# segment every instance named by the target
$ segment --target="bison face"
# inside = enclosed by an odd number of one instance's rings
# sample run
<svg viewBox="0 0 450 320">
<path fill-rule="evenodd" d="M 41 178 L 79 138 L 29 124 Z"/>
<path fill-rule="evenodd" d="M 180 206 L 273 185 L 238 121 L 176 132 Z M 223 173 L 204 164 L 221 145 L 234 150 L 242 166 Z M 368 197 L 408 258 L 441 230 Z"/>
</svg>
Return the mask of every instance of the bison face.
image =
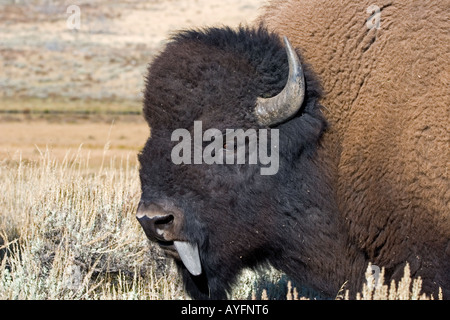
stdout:
<svg viewBox="0 0 450 320">
<path fill-rule="evenodd" d="M 291 199 L 302 190 L 297 190 L 299 177 L 305 181 L 304 190 L 308 189 L 308 176 L 311 169 L 311 158 L 326 124 L 318 109 L 319 87 L 307 69 L 304 77 L 298 57 L 286 40 L 286 50 L 276 36 L 261 28 L 256 30 L 210 29 L 204 32 L 189 31 L 177 35 L 150 67 L 145 90 L 144 113 L 151 130 L 151 135 L 139 156 L 142 197 L 138 208 L 137 217 L 149 239 L 157 242 L 164 251 L 175 259 L 184 280 L 187 292 L 194 298 L 225 298 L 238 272 L 245 267 L 253 267 L 260 263 L 277 261 L 282 255 L 294 229 L 291 217 L 298 208 Z M 257 130 L 268 129 L 268 145 L 276 145 L 279 156 L 279 170 L 273 175 L 261 175 L 262 161 L 227 164 L 196 162 L 173 162 L 173 151 L 179 142 L 173 139 L 173 131 L 181 129 L 196 140 L 195 124 L 200 120 L 204 130 L 211 129 L 224 133 L 227 129 Z M 229 149 L 224 136 L 222 148 L 224 156 L 234 157 L 239 149 Z M 245 139 L 243 143 L 246 147 L 246 159 L 250 159 L 250 139 Z M 274 129 L 280 132 L 276 144 L 271 133 Z M 197 145 L 192 146 L 194 156 Z M 200 144 L 209 144 L 202 140 Z"/>
</svg>

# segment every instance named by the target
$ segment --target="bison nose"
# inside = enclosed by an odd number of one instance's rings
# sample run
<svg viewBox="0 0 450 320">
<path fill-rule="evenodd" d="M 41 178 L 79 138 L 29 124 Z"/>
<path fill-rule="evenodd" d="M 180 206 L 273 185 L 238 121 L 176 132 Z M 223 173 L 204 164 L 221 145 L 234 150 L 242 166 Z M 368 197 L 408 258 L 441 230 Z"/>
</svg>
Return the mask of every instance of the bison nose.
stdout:
<svg viewBox="0 0 450 320">
<path fill-rule="evenodd" d="M 150 240 L 155 241 L 173 241 L 176 237 L 177 230 L 176 225 L 178 225 L 175 220 L 178 220 L 178 214 L 172 212 L 168 212 L 163 208 L 156 204 L 148 204 L 141 202 L 138 207 L 136 216 L 146 235 Z"/>
</svg>

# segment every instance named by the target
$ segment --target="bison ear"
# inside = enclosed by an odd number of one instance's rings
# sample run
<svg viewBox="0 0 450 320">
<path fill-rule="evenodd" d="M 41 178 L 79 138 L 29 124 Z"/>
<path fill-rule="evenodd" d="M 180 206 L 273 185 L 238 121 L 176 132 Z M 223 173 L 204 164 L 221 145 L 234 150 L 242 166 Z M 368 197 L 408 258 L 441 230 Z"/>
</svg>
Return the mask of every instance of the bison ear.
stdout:
<svg viewBox="0 0 450 320">
<path fill-rule="evenodd" d="M 284 37 L 284 41 L 287 53 L 289 66 L 289 76 L 285 87 L 279 94 L 271 98 L 264 98 L 258 97 L 255 112 L 259 125 L 270 126 L 278 124 L 294 116 L 300 108 L 303 102 L 305 93 L 305 84 L 303 70 L 298 55 L 292 47 L 287 37 Z"/>
</svg>

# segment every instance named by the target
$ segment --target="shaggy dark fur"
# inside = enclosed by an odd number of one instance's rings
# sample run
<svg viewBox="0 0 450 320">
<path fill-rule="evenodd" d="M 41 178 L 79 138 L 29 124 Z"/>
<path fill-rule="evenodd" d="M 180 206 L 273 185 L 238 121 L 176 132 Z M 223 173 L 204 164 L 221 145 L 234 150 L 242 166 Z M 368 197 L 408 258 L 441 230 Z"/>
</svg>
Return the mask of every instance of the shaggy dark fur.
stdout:
<svg viewBox="0 0 450 320">
<path fill-rule="evenodd" d="M 261 27 L 254 29 L 241 28 L 236 31 L 226 28 L 183 32 L 175 36 L 165 49 L 151 64 L 146 81 L 144 115 L 151 129 L 151 136 L 139 156 L 143 203 L 169 203 L 183 212 L 184 220 L 180 237 L 198 245 L 204 274 L 197 277 L 191 276 L 181 262 L 177 261 L 187 291 L 194 299 L 225 299 L 237 275 L 245 267 L 255 267 L 262 263 L 269 263 L 288 274 L 298 283 L 310 287 L 326 297 L 334 297 L 344 283 L 348 281 L 347 289 L 354 293 L 361 288 L 367 264 L 374 255 L 360 248 L 359 243 L 350 236 L 348 220 L 343 218 L 339 211 L 334 181 L 336 166 L 329 157 L 324 157 L 321 140 L 327 128 L 319 102 L 321 95 L 320 87 L 310 68 L 304 64 L 306 84 L 305 100 L 298 114 L 288 121 L 276 126 L 280 133 L 280 159 L 279 172 L 272 176 L 261 176 L 259 165 L 174 165 L 171 160 L 171 151 L 176 142 L 171 142 L 172 131 L 184 127 L 192 132 L 194 121 L 201 120 L 204 128 L 235 129 L 259 128 L 253 113 L 257 97 L 271 97 L 280 92 L 286 83 L 288 66 L 285 49 L 278 36 Z"/>
</svg>

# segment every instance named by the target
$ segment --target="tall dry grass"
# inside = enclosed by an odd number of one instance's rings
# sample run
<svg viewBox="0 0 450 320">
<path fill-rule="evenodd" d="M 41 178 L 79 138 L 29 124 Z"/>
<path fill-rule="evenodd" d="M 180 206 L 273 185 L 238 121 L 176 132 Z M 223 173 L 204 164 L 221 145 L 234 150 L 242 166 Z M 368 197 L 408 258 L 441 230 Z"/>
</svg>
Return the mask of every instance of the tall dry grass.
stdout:
<svg viewBox="0 0 450 320">
<path fill-rule="evenodd" d="M 173 266 L 166 267 L 166 260 L 157 249 L 150 247 L 134 216 L 139 197 L 139 182 L 136 162 L 129 159 L 116 160 L 93 170 L 89 164 L 89 157 L 81 158 L 78 153 L 67 156 L 62 162 L 53 158 L 47 149 L 35 163 L 21 160 L 0 162 L 0 250 L 2 258 L 0 264 L 0 299 L 179 299 L 185 297 Z"/>
<path fill-rule="evenodd" d="M 134 216 L 140 193 L 137 162 L 135 157 L 108 161 L 106 156 L 100 167 L 94 169 L 89 162 L 89 157 L 80 156 L 81 152 L 69 154 L 61 161 L 54 158 L 49 150 L 44 150 L 38 161 L 12 160 L 0 160 L 0 299 L 187 299 L 172 261 L 164 257 L 159 249 L 149 243 Z M 314 293 L 293 288 L 286 276 L 275 270 L 269 268 L 259 272 L 245 270 L 239 278 L 231 295 L 231 299 L 289 299 L 314 298 Z M 366 275 L 368 281 L 357 299 L 424 299 L 429 298 L 420 293 L 421 279 L 410 279 L 409 269 L 405 269 L 404 279 L 398 284 L 385 285 L 382 272 L 378 286 L 371 285 L 372 281 L 370 273 Z M 336 294 L 336 299 L 345 299 L 349 296 L 344 291 Z"/>
</svg>

